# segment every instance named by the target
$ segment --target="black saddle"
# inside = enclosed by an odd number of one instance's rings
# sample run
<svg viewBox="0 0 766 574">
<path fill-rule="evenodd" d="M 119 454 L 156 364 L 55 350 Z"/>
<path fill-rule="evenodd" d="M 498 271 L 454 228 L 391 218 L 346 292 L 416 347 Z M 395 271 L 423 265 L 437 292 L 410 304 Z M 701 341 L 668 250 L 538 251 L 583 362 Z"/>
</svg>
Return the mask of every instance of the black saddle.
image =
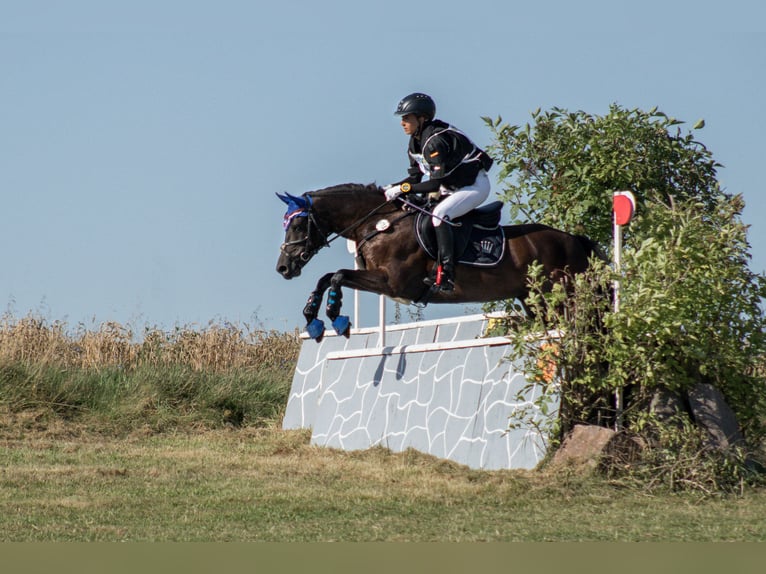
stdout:
<svg viewBox="0 0 766 574">
<path fill-rule="evenodd" d="M 453 226 L 454 250 L 458 263 L 474 266 L 495 266 L 502 259 L 505 249 L 505 236 L 500 221 L 503 202 L 495 201 L 470 211 L 465 215 L 455 219 L 453 223 L 460 225 Z M 418 243 L 432 259 L 436 260 L 438 251 L 435 233 L 430 215 L 420 211 L 415 224 Z"/>
</svg>

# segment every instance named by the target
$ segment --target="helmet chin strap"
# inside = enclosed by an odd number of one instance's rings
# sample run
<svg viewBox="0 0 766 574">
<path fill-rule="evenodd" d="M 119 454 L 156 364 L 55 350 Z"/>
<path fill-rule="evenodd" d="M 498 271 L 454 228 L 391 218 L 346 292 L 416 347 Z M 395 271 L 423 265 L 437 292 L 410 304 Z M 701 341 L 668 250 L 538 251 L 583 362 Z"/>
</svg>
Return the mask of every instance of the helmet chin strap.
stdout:
<svg viewBox="0 0 766 574">
<path fill-rule="evenodd" d="M 418 128 L 414 135 L 415 139 L 419 139 L 425 124 L 426 123 L 430 121 L 426 116 L 417 116 L 418 118 Z"/>
</svg>

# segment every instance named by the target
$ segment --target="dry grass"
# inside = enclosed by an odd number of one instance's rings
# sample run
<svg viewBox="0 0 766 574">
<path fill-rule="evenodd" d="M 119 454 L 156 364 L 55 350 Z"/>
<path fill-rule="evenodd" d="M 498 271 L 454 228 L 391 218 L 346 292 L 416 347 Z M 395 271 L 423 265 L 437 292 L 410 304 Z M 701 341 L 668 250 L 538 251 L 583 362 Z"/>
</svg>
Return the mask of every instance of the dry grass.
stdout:
<svg viewBox="0 0 766 574">
<path fill-rule="evenodd" d="M 0 364 L 22 363 L 48 367 L 88 369 L 99 369 L 115 367 L 130 370 L 138 366 L 185 366 L 197 371 L 220 372 L 235 369 L 278 367 L 295 364 L 300 348 L 298 332 L 286 333 L 256 329 L 243 325 L 211 323 L 204 328 L 178 327 L 171 331 L 146 327 L 140 335 L 128 327 L 115 322 L 105 322 L 94 331 L 79 325 L 72 333 L 64 322 L 50 321 L 30 315 L 19 319 L 7 314 L 0 319 Z"/>
<path fill-rule="evenodd" d="M 18 319 L 7 314 L 0 319 L 0 407 L 14 413 L 29 411 L 46 424 L 52 424 L 58 419 L 92 425 L 125 434 L 146 426 L 159 433 L 171 428 L 235 426 L 265 426 L 280 418 L 286 405 L 289 386 L 300 349 L 299 332 L 283 333 L 227 323 L 210 323 L 205 328 L 178 327 L 169 332 L 149 327 L 138 333 L 120 323 L 106 322 L 94 329 L 86 329 L 82 324 L 70 332 L 65 322 L 50 322 L 33 315 Z"/>
</svg>

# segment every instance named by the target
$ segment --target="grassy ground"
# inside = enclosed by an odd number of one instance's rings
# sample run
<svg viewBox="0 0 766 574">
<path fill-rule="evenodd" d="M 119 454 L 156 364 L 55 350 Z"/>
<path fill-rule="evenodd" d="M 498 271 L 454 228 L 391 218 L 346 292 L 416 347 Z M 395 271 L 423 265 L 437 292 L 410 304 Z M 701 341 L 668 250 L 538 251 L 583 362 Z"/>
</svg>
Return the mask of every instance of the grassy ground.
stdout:
<svg viewBox="0 0 766 574">
<path fill-rule="evenodd" d="M 5 317 L 0 322 L 0 542 L 39 541 L 241 541 L 449 542 L 499 541 L 766 541 L 766 488 L 748 486 L 736 494 L 702 496 L 699 491 L 679 493 L 648 491 L 637 482 L 618 483 L 570 471 L 477 471 L 411 451 L 395 454 L 381 448 L 360 452 L 345 452 L 311 446 L 308 432 L 284 431 L 279 427 L 299 346 L 297 335 L 259 332 L 230 325 L 212 325 L 203 330 L 145 331 L 141 337 L 118 325 L 108 324 L 95 331 L 68 332 L 63 325 L 27 318 L 21 320 Z"/>
<path fill-rule="evenodd" d="M 747 489 L 740 495 L 703 497 L 692 493 L 647 494 L 634 486 L 622 489 L 601 479 L 563 472 L 477 471 L 412 452 L 395 454 L 382 449 L 351 453 L 310 446 L 308 433 L 268 428 L 249 428 L 160 433 L 139 429 L 124 437 L 105 436 L 76 425 L 39 420 L 31 413 L 4 416 L 0 433 L 0 541 L 10 541 L 582 541 L 766 541 L 766 489 Z"/>
</svg>

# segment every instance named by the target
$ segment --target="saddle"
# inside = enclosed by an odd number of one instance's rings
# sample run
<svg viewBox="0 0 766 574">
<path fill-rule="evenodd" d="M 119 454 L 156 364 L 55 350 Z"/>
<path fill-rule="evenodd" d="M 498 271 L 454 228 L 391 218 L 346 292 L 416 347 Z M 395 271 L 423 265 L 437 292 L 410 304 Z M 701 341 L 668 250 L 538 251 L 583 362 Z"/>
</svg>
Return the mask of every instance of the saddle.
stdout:
<svg viewBox="0 0 766 574">
<path fill-rule="evenodd" d="M 490 267 L 497 265 L 504 255 L 505 247 L 505 236 L 500 221 L 503 202 L 495 201 L 471 211 L 465 215 L 455 219 L 453 223 L 460 225 L 453 226 L 454 252 L 457 262 L 465 265 Z M 430 214 L 419 212 L 415 225 L 417 241 L 431 259 L 436 260 L 438 251 L 436 237 Z"/>
</svg>

